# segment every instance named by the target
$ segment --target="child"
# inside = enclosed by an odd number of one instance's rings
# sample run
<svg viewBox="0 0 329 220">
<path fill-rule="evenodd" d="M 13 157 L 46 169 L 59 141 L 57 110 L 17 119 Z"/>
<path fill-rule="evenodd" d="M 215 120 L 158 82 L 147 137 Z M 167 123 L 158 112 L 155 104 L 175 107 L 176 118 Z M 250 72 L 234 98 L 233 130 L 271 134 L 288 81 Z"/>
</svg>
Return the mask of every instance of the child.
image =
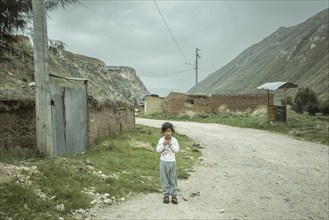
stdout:
<svg viewBox="0 0 329 220">
<path fill-rule="evenodd" d="M 156 148 L 157 152 L 161 153 L 160 162 L 160 176 L 162 188 L 163 193 L 164 197 L 163 203 L 169 203 L 169 196 L 172 195 L 172 204 L 178 204 L 177 197 L 177 181 L 176 162 L 175 155 L 179 150 L 179 144 L 176 138 L 171 135 L 175 132 L 173 125 L 169 122 L 165 122 L 162 126 L 163 137 L 161 137 Z"/>
</svg>

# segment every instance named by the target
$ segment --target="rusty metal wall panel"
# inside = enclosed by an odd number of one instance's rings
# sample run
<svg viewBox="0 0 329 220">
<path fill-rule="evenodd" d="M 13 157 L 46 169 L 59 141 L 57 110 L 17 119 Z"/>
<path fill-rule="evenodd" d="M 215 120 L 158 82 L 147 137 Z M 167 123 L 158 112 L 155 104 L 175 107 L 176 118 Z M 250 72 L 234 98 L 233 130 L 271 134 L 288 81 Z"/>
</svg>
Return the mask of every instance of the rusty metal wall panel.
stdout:
<svg viewBox="0 0 329 220">
<path fill-rule="evenodd" d="M 86 111 L 87 107 L 86 96 L 86 90 L 77 88 L 65 88 L 64 97 L 64 108 L 65 128 L 65 132 L 67 152 L 69 154 L 75 153 L 79 153 L 85 151 L 86 145 L 86 137 L 87 133 L 86 122 Z"/>
</svg>

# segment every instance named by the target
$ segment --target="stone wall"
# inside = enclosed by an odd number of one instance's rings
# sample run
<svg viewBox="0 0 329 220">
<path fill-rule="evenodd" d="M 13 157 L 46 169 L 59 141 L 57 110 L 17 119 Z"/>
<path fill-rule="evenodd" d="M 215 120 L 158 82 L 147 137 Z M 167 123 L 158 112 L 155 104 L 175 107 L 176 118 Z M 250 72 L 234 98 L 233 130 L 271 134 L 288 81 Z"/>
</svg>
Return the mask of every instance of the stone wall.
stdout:
<svg viewBox="0 0 329 220">
<path fill-rule="evenodd" d="M 24 148 L 36 148 L 35 131 L 35 108 L 34 103 L 25 104 L 18 101 L 0 101 L 0 147 L 13 148 L 19 147 Z M 89 146 L 92 147 L 97 137 L 131 129 L 135 126 L 134 110 L 132 106 L 125 103 L 118 102 L 110 106 L 100 107 L 90 104 L 89 103 L 88 114 L 89 119 L 88 122 Z"/>
<path fill-rule="evenodd" d="M 268 104 L 273 105 L 273 94 L 270 95 L 268 101 L 268 96 L 263 94 L 247 94 L 225 95 L 190 95 L 182 93 L 170 93 L 163 101 L 163 111 L 173 114 L 184 113 L 188 112 L 201 113 L 215 113 L 221 111 L 221 109 L 228 109 L 231 111 L 240 111 L 253 110 L 261 106 L 267 106 Z"/>
</svg>

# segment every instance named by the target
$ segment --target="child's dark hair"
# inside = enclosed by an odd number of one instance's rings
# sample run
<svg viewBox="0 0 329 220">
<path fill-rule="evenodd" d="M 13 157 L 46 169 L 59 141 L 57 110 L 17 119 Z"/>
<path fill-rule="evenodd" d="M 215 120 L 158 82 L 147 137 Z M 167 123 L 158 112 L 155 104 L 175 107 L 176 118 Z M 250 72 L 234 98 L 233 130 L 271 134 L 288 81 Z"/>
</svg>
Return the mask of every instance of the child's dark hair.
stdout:
<svg viewBox="0 0 329 220">
<path fill-rule="evenodd" d="M 161 131 L 162 129 L 162 134 L 165 130 L 170 129 L 172 129 L 170 130 L 174 133 L 175 132 L 174 127 L 170 122 L 165 122 L 162 126 Z"/>
</svg>

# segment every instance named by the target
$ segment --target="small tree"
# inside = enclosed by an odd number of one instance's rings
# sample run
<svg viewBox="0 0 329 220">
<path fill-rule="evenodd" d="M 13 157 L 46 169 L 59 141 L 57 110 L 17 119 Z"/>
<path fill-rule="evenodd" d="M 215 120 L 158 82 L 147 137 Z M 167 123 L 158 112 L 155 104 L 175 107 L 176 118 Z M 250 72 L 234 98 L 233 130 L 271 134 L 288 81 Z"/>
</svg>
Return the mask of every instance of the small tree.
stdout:
<svg viewBox="0 0 329 220">
<path fill-rule="evenodd" d="M 297 93 L 294 99 L 294 104 L 292 108 L 295 111 L 300 114 L 304 112 L 308 112 L 309 115 L 315 115 L 315 113 L 319 112 L 319 106 L 318 108 L 319 102 L 316 93 L 311 89 L 307 87 L 305 88 L 299 88 Z"/>
<path fill-rule="evenodd" d="M 29 24 L 33 21 L 32 10 L 32 0 L 0 0 L 0 38 L 11 39 L 11 36 L 17 34 L 18 31 L 23 31 L 29 28 Z M 45 0 L 45 4 L 47 11 L 52 11 L 57 9 L 61 7 L 64 9 L 69 5 L 74 4 L 82 5 L 79 0 Z"/>
</svg>

